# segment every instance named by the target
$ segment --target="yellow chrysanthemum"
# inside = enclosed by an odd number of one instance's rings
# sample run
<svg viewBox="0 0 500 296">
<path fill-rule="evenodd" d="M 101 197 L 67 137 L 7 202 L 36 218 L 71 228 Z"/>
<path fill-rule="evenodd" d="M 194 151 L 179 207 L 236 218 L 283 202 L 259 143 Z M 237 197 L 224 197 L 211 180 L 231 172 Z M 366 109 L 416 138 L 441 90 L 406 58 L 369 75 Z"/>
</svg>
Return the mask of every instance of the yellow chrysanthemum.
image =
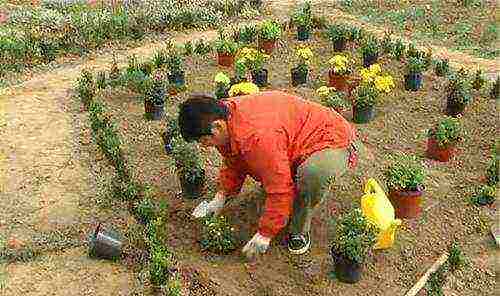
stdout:
<svg viewBox="0 0 500 296">
<path fill-rule="evenodd" d="M 343 55 L 335 55 L 335 56 L 331 58 L 328 62 L 332 68 L 335 73 L 339 74 L 343 74 L 347 72 L 348 70 L 349 59 L 345 56 Z"/>
<path fill-rule="evenodd" d="M 370 66 L 369 69 L 374 75 L 377 75 L 381 73 L 382 71 L 381 66 L 378 64 L 374 64 Z"/>
<path fill-rule="evenodd" d="M 252 83 L 248 82 L 241 82 L 243 83 L 236 84 L 231 87 L 228 93 L 230 97 L 241 95 L 245 95 L 254 94 L 259 92 L 259 90 L 258 86 Z"/>
<path fill-rule="evenodd" d="M 224 83 L 222 84 L 228 85 L 230 82 L 230 78 L 224 73 L 222 72 L 220 72 L 216 74 L 215 79 L 214 79 L 216 83 Z"/>
<path fill-rule="evenodd" d="M 297 56 L 302 59 L 302 60 L 307 61 L 313 58 L 313 54 L 312 50 L 308 47 L 302 47 L 304 48 L 299 48 L 297 51 Z"/>
<path fill-rule="evenodd" d="M 331 91 L 335 91 L 335 88 L 333 87 L 322 86 L 316 90 L 316 92 L 319 96 L 324 97 L 328 96 L 329 95 Z"/>
<path fill-rule="evenodd" d="M 394 82 L 391 76 L 389 75 L 385 75 L 387 76 L 377 76 L 375 79 L 375 86 L 378 91 L 389 93 L 395 86 Z"/>
<path fill-rule="evenodd" d="M 362 68 L 364 69 L 361 69 L 360 74 L 362 78 L 363 81 L 368 82 L 373 82 L 377 76 L 375 73 L 366 68 Z"/>
</svg>

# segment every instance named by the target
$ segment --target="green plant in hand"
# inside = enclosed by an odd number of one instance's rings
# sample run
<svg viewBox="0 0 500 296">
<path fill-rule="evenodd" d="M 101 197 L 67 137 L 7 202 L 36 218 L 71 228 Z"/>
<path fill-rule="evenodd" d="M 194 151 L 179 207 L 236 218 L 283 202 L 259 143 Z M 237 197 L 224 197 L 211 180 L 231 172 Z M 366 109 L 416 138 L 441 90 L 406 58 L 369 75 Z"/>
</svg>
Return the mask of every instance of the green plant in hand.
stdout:
<svg viewBox="0 0 500 296">
<path fill-rule="evenodd" d="M 429 130 L 428 135 L 429 137 L 433 137 L 438 143 L 439 147 L 447 147 L 450 145 L 454 145 L 462 138 L 461 134 L 462 132 L 461 126 L 459 120 L 455 118 L 447 117 L 438 124 L 436 128 Z"/>
<path fill-rule="evenodd" d="M 202 236 L 200 241 L 202 249 L 211 251 L 212 252 L 220 254 L 226 254 L 236 249 L 237 242 L 234 233 L 234 228 L 232 227 L 224 216 L 211 216 L 204 219 L 203 223 Z"/>
<path fill-rule="evenodd" d="M 401 154 L 396 156 L 392 163 L 384 173 L 385 180 L 388 187 L 392 190 L 415 191 L 419 190 L 423 184 L 426 174 L 420 159 L 415 156 L 401 153 Z"/>
<path fill-rule="evenodd" d="M 259 28 L 259 32 L 258 33 L 260 38 L 264 40 L 277 40 L 281 37 L 282 33 L 282 29 L 279 23 L 273 20 L 267 20 L 263 22 Z"/>
<path fill-rule="evenodd" d="M 335 235 L 332 244 L 332 251 L 356 263 L 362 264 L 365 260 L 368 253 L 375 244 L 378 233 L 378 228 L 367 219 L 363 215 L 360 209 L 354 209 L 354 210 L 338 218 L 338 219 L 335 223 Z"/>
</svg>

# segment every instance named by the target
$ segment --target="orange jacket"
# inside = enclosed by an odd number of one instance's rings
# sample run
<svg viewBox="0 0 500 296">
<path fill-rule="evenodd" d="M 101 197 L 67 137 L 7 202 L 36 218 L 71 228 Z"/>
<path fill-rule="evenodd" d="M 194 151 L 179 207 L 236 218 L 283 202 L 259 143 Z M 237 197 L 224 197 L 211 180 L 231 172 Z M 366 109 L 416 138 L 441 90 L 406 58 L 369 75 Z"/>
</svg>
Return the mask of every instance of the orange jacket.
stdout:
<svg viewBox="0 0 500 296">
<path fill-rule="evenodd" d="M 228 106 L 230 113 L 228 121 L 229 146 L 217 148 L 224 158 L 224 165 L 219 174 L 219 184 L 227 195 L 235 195 L 239 193 L 246 176 L 251 176 L 256 180 L 262 183 L 267 196 L 265 206 L 265 211 L 259 222 L 259 233 L 266 237 L 274 237 L 281 229 L 287 225 L 293 206 L 296 189 L 293 179 L 297 166 L 313 153 L 328 148 L 346 148 L 355 137 L 355 128 L 339 114 L 321 105 L 281 91 L 267 91 L 256 94 L 232 98 L 223 102 Z"/>
</svg>

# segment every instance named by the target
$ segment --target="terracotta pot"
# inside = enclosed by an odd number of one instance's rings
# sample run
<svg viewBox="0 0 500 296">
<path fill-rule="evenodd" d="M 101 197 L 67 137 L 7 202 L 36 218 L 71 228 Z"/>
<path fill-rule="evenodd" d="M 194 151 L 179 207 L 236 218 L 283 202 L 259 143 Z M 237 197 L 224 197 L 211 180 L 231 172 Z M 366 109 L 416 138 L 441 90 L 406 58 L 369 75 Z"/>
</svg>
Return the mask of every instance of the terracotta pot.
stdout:
<svg viewBox="0 0 500 296">
<path fill-rule="evenodd" d="M 347 77 L 343 75 L 338 75 L 333 72 L 333 70 L 330 70 L 329 73 L 329 85 L 330 87 L 334 87 L 337 91 L 348 92 L 349 86 L 348 88 Z"/>
<path fill-rule="evenodd" d="M 225 53 L 218 53 L 218 65 L 226 67 L 232 67 L 234 63 L 234 55 L 232 55 Z"/>
<path fill-rule="evenodd" d="M 272 53 L 274 49 L 276 44 L 276 40 L 259 40 L 259 49 L 265 50 L 264 51 L 265 53 L 270 54 Z"/>
<path fill-rule="evenodd" d="M 421 213 L 421 204 L 423 191 L 420 189 L 416 191 L 406 191 L 390 189 L 389 194 L 389 198 L 393 206 L 394 206 L 396 218 L 414 218 L 418 217 Z"/>
<path fill-rule="evenodd" d="M 428 138 L 427 147 L 427 152 L 426 150 L 427 157 L 443 162 L 448 162 L 453 155 L 455 151 L 454 152 L 455 148 L 453 145 L 449 145 L 445 147 L 440 147 L 437 141 L 434 137 L 430 137 Z"/>
</svg>

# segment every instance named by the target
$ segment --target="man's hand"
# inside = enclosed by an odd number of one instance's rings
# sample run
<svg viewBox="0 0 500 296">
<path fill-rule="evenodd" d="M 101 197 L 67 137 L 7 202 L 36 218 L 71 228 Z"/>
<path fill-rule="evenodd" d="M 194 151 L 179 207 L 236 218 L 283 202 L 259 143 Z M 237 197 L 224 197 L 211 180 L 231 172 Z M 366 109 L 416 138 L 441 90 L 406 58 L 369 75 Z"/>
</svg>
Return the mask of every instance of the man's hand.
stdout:
<svg viewBox="0 0 500 296">
<path fill-rule="evenodd" d="M 265 253 L 267 250 L 271 239 L 263 236 L 261 235 L 257 232 L 253 237 L 244 247 L 242 251 L 243 253 L 249 260 L 252 259 L 257 255 Z"/>
<path fill-rule="evenodd" d="M 200 218 L 208 216 L 210 214 L 218 215 L 225 203 L 225 196 L 223 192 L 217 192 L 214 198 L 210 202 L 204 201 L 199 204 L 194 210 L 192 214 L 195 218 Z"/>
</svg>

